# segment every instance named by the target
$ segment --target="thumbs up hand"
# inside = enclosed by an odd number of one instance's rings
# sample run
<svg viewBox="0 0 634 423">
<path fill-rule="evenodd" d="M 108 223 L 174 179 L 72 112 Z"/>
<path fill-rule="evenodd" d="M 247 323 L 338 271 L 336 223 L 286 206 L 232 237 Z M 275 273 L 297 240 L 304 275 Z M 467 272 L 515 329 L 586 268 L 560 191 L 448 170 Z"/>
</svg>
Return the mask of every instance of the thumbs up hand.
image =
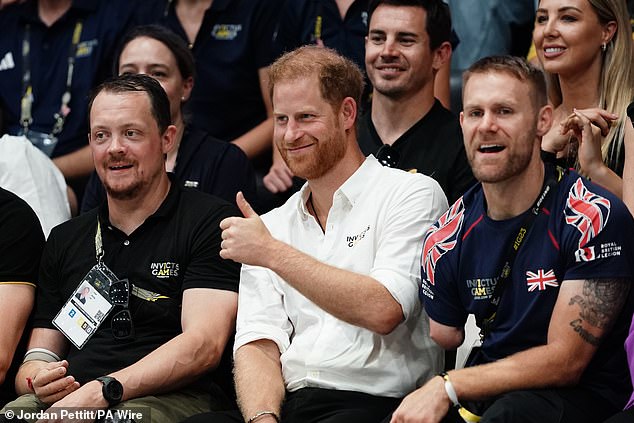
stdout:
<svg viewBox="0 0 634 423">
<path fill-rule="evenodd" d="M 241 191 L 236 196 L 236 202 L 244 217 L 230 217 L 223 220 L 220 224 L 222 231 L 222 239 L 220 256 L 225 259 L 230 259 L 245 264 L 261 266 L 266 267 L 266 259 L 271 256 L 264 251 L 273 244 L 274 239 L 259 216 L 253 209 L 244 197 Z"/>
</svg>

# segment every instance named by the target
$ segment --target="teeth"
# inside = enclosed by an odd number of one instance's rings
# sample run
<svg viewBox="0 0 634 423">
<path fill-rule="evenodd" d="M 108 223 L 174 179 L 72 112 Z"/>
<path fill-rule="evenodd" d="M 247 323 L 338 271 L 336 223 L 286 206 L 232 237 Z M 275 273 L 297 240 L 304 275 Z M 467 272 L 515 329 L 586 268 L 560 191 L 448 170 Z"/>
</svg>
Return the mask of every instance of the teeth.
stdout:
<svg viewBox="0 0 634 423">
<path fill-rule="evenodd" d="M 564 50 L 564 48 L 547 48 L 543 50 L 547 53 L 553 53 L 560 52 Z"/>
<path fill-rule="evenodd" d="M 482 145 L 477 149 L 481 152 L 488 153 L 493 152 L 493 153 L 501 151 L 505 148 L 504 147 L 500 145 L 490 144 L 492 145 Z"/>
</svg>

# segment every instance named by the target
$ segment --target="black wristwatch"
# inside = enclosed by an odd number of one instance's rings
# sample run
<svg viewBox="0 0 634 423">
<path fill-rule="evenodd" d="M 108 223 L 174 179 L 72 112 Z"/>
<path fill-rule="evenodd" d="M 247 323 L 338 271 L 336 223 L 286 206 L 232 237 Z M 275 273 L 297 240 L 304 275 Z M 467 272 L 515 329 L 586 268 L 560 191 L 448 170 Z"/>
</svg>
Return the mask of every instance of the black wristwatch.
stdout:
<svg viewBox="0 0 634 423">
<path fill-rule="evenodd" d="M 102 389 L 102 393 L 104 397 L 111 407 L 121 402 L 123 395 L 123 387 L 121 383 L 114 378 L 109 376 L 103 376 L 95 379 L 99 381 L 103 384 Z"/>
</svg>

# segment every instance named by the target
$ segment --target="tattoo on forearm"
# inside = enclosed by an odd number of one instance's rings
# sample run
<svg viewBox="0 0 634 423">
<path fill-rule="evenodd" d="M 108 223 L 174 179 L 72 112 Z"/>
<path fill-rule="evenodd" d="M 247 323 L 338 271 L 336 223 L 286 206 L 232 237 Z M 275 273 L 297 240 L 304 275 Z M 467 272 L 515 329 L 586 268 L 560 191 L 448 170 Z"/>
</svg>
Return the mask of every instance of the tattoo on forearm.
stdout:
<svg viewBox="0 0 634 423">
<path fill-rule="evenodd" d="M 598 346 L 600 342 L 600 339 L 596 337 L 587 331 L 582 327 L 582 319 L 577 319 L 570 322 L 570 326 L 573 327 L 574 331 L 577 332 L 582 339 L 592 345 Z"/>
<path fill-rule="evenodd" d="M 580 307 L 579 318 L 570 322 L 570 325 L 579 335 L 583 340 L 593 345 L 598 345 L 600 339 L 592 334 L 587 330 L 582 327 L 584 322 L 593 327 L 598 329 L 605 330 L 609 329 L 620 312 L 628 293 L 630 281 L 626 279 L 595 279 L 583 281 L 582 295 L 576 295 L 570 299 L 569 305 L 577 304 Z"/>
</svg>

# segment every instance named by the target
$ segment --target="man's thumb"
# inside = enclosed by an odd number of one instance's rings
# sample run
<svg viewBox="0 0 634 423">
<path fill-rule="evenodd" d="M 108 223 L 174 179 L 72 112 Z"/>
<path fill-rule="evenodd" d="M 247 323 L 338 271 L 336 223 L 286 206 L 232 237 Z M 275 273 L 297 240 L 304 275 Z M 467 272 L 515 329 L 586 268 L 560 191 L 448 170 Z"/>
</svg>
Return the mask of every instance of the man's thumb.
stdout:
<svg viewBox="0 0 634 423">
<path fill-rule="evenodd" d="M 257 217 L 258 215 L 247 201 L 244 196 L 242 192 L 241 191 L 237 193 L 236 198 L 236 202 L 239 208 L 242 213 L 246 218 L 253 217 Z"/>
</svg>

